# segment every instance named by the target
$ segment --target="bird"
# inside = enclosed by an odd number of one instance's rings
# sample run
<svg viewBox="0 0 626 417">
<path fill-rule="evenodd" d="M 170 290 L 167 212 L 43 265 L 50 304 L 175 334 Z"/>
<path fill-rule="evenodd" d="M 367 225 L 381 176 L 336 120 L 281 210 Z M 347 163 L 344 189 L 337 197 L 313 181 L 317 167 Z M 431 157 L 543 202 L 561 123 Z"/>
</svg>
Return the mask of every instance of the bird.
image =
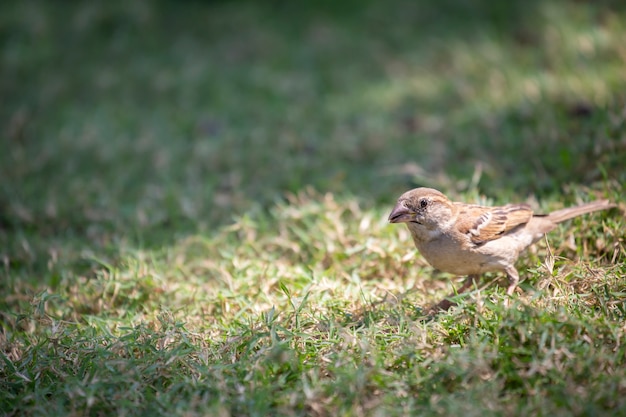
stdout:
<svg viewBox="0 0 626 417">
<path fill-rule="evenodd" d="M 467 277 L 461 287 L 455 292 L 430 309 L 432 312 L 446 310 L 455 304 L 447 298 L 466 291 L 483 274 L 489 272 L 504 272 L 508 279 L 507 295 L 511 297 L 519 282 L 519 274 L 515 264 L 522 252 L 549 232 L 556 228 L 559 223 L 584 214 L 607 209 L 617 206 L 607 200 L 597 200 L 584 204 L 555 211 L 548 214 L 535 214 L 528 204 L 508 204 L 501 206 L 486 206 L 450 201 L 442 192 L 431 188 L 422 187 L 410 190 L 401 195 L 388 218 L 389 223 L 406 223 L 416 248 L 432 267 L 440 271 Z"/>
</svg>

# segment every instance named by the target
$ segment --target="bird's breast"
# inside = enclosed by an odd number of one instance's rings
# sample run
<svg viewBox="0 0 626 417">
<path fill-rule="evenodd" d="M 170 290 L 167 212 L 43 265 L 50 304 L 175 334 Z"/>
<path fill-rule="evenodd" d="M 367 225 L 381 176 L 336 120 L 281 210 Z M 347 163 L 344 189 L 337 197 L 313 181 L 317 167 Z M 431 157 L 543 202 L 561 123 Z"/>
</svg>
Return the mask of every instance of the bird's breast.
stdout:
<svg viewBox="0 0 626 417">
<path fill-rule="evenodd" d="M 424 258 L 435 268 L 442 271 L 459 275 L 478 274 L 484 272 L 484 256 L 477 252 L 474 247 L 469 241 L 461 242 L 444 233 L 441 233 L 427 240 L 414 239 L 415 245 Z"/>
</svg>

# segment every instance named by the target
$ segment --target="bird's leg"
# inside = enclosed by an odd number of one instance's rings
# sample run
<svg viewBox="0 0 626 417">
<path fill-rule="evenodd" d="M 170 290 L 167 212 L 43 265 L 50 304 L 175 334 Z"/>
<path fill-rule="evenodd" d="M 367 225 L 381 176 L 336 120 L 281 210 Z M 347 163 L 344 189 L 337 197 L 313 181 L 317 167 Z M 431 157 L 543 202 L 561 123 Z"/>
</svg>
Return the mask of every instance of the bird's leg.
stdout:
<svg viewBox="0 0 626 417">
<path fill-rule="evenodd" d="M 507 275 L 507 277 L 509 281 L 509 286 L 507 287 L 506 294 L 509 296 L 511 296 L 515 290 L 519 282 L 519 274 L 517 270 L 516 270 L 514 266 L 508 266 L 505 271 Z"/>
<path fill-rule="evenodd" d="M 454 293 L 459 294 L 466 291 L 469 288 L 474 285 L 479 276 L 480 275 L 468 275 L 463 284 L 456 292 L 451 294 L 450 297 L 455 295 L 456 294 Z"/>
<path fill-rule="evenodd" d="M 455 291 L 450 294 L 445 298 L 441 301 L 429 309 L 431 314 L 435 313 L 439 311 L 446 311 L 452 307 L 456 305 L 456 303 L 448 299 L 451 298 L 468 290 L 472 286 L 473 286 L 479 275 L 469 275 L 465 280 L 462 286 Z"/>
</svg>

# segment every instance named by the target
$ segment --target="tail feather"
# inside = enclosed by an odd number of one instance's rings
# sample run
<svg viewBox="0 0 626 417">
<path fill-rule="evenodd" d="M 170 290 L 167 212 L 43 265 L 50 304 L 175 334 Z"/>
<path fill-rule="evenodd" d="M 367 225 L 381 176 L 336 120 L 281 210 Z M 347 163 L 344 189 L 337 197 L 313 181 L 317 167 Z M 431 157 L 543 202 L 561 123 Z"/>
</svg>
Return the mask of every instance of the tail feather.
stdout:
<svg viewBox="0 0 626 417">
<path fill-rule="evenodd" d="M 598 200 L 592 202 L 573 207 L 566 208 L 549 213 L 546 217 L 548 219 L 555 223 L 559 223 L 581 215 L 601 210 L 609 209 L 617 206 L 615 204 L 611 203 L 607 200 Z"/>
</svg>

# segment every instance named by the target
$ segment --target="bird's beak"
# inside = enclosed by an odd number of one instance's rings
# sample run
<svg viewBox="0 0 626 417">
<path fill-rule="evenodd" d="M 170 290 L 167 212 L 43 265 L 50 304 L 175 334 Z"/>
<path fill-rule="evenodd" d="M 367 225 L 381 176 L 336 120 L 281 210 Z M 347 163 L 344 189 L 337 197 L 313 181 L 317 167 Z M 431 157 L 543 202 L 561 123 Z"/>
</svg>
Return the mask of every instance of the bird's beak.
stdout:
<svg viewBox="0 0 626 417">
<path fill-rule="evenodd" d="M 415 214 L 405 206 L 403 202 L 398 202 L 390 214 L 388 220 L 391 223 L 397 223 L 410 222 L 415 220 Z"/>
</svg>

